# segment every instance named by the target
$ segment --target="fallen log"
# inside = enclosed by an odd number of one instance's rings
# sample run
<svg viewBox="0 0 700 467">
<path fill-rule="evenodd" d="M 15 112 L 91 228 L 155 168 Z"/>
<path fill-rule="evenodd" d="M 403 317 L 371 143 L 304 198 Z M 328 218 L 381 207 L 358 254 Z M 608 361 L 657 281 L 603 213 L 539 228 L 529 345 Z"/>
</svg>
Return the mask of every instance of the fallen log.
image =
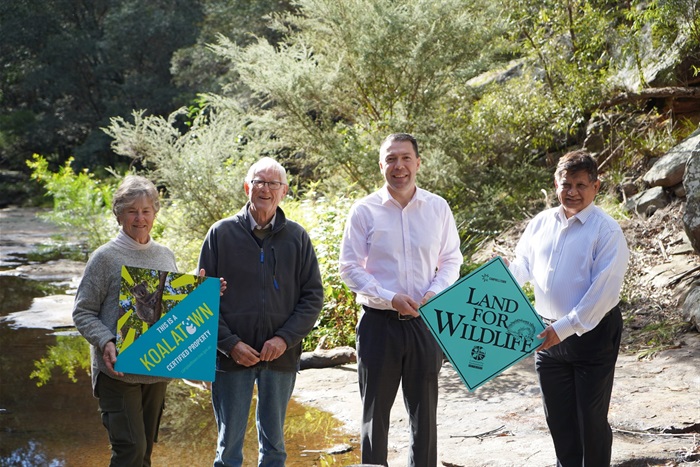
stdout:
<svg viewBox="0 0 700 467">
<path fill-rule="evenodd" d="M 347 346 L 342 346 L 331 349 L 320 349 L 318 348 L 311 352 L 303 352 L 301 356 L 300 369 L 315 369 L 331 367 L 349 363 L 356 363 L 355 348 Z"/>
</svg>

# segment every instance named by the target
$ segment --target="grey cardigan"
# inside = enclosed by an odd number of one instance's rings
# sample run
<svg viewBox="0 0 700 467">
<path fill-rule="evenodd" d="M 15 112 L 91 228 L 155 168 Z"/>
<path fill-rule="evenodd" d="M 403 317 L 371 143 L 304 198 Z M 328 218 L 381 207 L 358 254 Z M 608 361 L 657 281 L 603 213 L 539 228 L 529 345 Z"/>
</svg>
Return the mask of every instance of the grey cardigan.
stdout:
<svg viewBox="0 0 700 467">
<path fill-rule="evenodd" d="M 142 383 L 147 384 L 170 380 L 166 378 L 141 375 L 126 374 L 122 377 L 117 377 L 109 373 L 102 359 L 102 351 L 107 343 L 116 338 L 117 321 L 120 313 L 119 298 L 122 265 L 176 272 L 177 268 L 174 254 L 170 249 L 153 241 L 148 248 L 141 250 L 131 250 L 110 241 L 94 251 L 88 261 L 76 295 L 72 316 L 77 329 L 91 345 L 91 368 L 93 393 L 98 396 L 95 390 L 98 373 L 102 372 L 113 378 L 132 383 Z"/>
</svg>

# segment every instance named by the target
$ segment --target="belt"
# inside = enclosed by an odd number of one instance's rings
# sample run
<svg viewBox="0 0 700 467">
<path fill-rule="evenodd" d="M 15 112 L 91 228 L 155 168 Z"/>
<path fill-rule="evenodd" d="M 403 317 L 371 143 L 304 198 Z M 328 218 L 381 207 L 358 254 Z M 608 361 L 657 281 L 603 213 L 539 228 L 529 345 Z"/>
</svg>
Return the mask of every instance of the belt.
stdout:
<svg viewBox="0 0 700 467">
<path fill-rule="evenodd" d="M 402 315 L 395 310 L 391 309 L 379 309 L 370 307 L 366 305 L 362 305 L 363 309 L 366 311 L 374 313 L 382 314 L 392 319 L 403 321 L 409 321 L 420 317 L 416 317 L 408 315 Z"/>
<path fill-rule="evenodd" d="M 540 317 L 544 324 L 549 325 L 551 325 L 557 321 L 557 319 L 553 319 L 540 316 Z M 619 308 L 617 304 L 616 306 L 611 309 L 608 311 L 606 313 L 601 320 L 601 321 L 606 318 L 614 311 Z"/>
</svg>

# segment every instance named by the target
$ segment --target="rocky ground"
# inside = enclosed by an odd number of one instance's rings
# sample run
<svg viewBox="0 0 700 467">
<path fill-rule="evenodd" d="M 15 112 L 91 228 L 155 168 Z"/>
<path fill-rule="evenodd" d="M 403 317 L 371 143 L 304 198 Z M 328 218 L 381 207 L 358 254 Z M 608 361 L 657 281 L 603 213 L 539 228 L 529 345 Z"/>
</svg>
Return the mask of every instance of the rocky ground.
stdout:
<svg viewBox="0 0 700 467">
<path fill-rule="evenodd" d="M 700 333 L 691 329 L 678 310 L 684 291 L 697 274 L 698 257 L 689 250 L 680 226 L 680 205 L 673 205 L 647 220 L 637 219 L 622 222 L 633 255 L 624 294 L 625 331 L 623 349 L 618 361 L 610 417 L 615 434 L 613 465 L 620 467 L 669 466 L 683 467 L 700 466 L 700 370 L 697 363 L 700 356 Z M 485 466 L 538 467 L 555 465 L 553 449 L 544 420 L 532 358 L 522 361 L 474 392 L 469 393 L 449 363 L 445 364 L 440 376 L 440 400 L 438 412 L 439 459 L 442 466 Z M 298 377 L 294 398 L 335 414 L 344 424 L 349 433 L 355 436 L 359 433 L 360 405 L 355 367 L 351 364 L 331 368 L 303 370 Z M 25 248 L 28 243 L 50 242 L 49 230 L 44 225 L 26 222 L 18 211 L 2 209 L 0 213 L 2 224 L 0 252 L 5 260 L 7 252 Z M 408 440 L 407 419 L 400 393 L 393 409 L 390 439 L 390 466 L 397 467 L 406 465 Z M 2 272 L 75 283 L 82 267 L 74 262 L 58 261 Z M 47 310 L 68 312 L 55 325 L 70 321 L 70 299 L 48 297 L 34 302 L 31 312 L 12 318 L 26 326 L 47 323 Z M 520 227 L 515 227 L 511 235 L 485 247 L 484 254 L 510 254 Z"/>
<path fill-rule="evenodd" d="M 624 354 L 619 357 L 609 419 L 614 430 L 613 465 L 621 467 L 666 466 L 700 466 L 700 372 L 696 363 L 700 357 L 700 334 L 692 333 L 683 336 L 677 348 L 658 352 L 653 359 L 638 359 L 636 355 Z M 440 373 L 440 398 L 438 410 L 438 444 L 440 465 L 447 467 L 526 467 L 555 466 L 554 452 L 542 411 L 533 359 L 527 358 L 472 393 L 468 391 L 448 362 Z M 355 364 L 331 368 L 303 370 L 299 375 L 294 397 L 305 404 L 310 404 L 335 414 L 351 433 L 358 433 L 361 414 Z M 392 411 L 390 438 L 390 466 L 395 467 L 405 466 L 408 452 L 408 423 L 400 392 Z"/>
</svg>

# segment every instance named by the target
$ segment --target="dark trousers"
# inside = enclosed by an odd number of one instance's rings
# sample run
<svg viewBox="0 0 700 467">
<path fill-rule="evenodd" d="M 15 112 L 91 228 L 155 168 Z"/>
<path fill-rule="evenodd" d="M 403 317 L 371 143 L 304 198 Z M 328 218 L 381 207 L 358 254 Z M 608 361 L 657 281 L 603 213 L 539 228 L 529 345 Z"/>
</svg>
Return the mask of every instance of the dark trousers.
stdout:
<svg viewBox="0 0 700 467">
<path fill-rule="evenodd" d="M 361 433 L 362 464 L 387 465 L 387 453 L 390 412 L 401 382 L 406 410 L 409 414 L 410 434 L 409 467 L 433 467 L 437 465 L 437 435 L 436 418 L 438 394 L 438 376 L 442 361 L 442 351 L 422 319 L 399 321 L 396 311 L 385 311 L 366 308 L 357 327 L 357 342 L 358 377 L 363 406 Z"/>
<path fill-rule="evenodd" d="M 102 373 L 98 376 L 97 385 L 97 392 L 99 396 L 99 407 L 101 412 L 103 424 L 108 432 L 112 452 L 110 467 L 147 467 L 151 465 L 151 456 L 153 445 L 156 440 L 161 416 L 163 409 L 167 383 L 163 382 L 151 384 L 138 384 L 128 383 L 111 378 Z"/>
<path fill-rule="evenodd" d="M 607 417 L 611 398 L 616 360 L 618 355 L 622 329 L 622 318 L 619 308 L 615 307 L 594 329 L 581 336 L 571 336 L 558 345 L 537 353 L 536 366 L 541 388 L 546 419 L 555 447 L 558 467 L 608 467 L 611 461 L 612 433 Z"/>
</svg>

